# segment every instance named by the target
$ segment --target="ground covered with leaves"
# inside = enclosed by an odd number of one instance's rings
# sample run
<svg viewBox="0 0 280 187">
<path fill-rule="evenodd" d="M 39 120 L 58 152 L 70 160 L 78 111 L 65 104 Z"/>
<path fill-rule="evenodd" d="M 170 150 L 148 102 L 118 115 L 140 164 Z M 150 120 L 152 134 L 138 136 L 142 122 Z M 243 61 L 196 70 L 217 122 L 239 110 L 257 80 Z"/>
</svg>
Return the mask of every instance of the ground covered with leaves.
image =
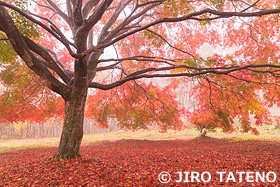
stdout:
<svg viewBox="0 0 280 187">
<path fill-rule="evenodd" d="M 99 142 L 92 145 L 84 146 L 81 149 L 82 157 L 66 161 L 62 161 L 50 159 L 55 153 L 57 148 L 37 148 L 17 150 L 6 152 L 0 154 L 0 185 L 7 186 L 280 186 L 280 141 L 261 141 L 257 140 L 245 141 L 231 141 L 222 139 L 206 138 L 187 140 L 151 141 L 139 140 L 123 140 L 112 142 Z M 236 183 L 231 180 L 226 182 L 228 172 L 240 172 L 263 172 L 267 173 L 272 171 L 278 176 L 274 182 L 256 182 L 248 183 L 243 175 L 242 182 L 239 182 L 239 175 L 235 175 Z M 198 172 L 201 174 L 206 171 L 211 174 L 211 179 L 208 183 L 199 182 L 176 182 L 179 178 L 179 171 L 186 172 Z M 171 178 L 169 182 L 165 184 L 160 184 L 158 175 L 164 170 L 170 174 Z M 216 172 L 223 172 L 227 172 L 223 177 L 222 182 Z M 273 175 L 269 175 L 269 180 L 273 180 Z M 163 176 L 162 179 L 167 179 L 167 176 Z M 205 178 L 207 181 L 207 174 Z"/>
</svg>

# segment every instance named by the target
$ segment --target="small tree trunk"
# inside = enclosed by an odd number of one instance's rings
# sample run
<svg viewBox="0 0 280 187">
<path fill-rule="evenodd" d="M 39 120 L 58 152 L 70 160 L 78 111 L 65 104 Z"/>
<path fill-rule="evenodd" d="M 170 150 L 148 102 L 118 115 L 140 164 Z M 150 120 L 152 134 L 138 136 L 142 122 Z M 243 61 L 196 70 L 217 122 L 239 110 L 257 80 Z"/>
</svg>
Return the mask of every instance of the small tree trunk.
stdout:
<svg viewBox="0 0 280 187">
<path fill-rule="evenodd" d="M 203 129 L 200 136 L 203 137 L 205 137 L 207 133 L 206 129 Z"/>
<path fill-rule="evenodd" d="M 76 91 L 73 91 L 70 97 L 70 98 L 65 101 L 65 116 L 63 128 L 59 146 L 57 154 L 53 157 L 56 158 L 69 159 L 78 157 L 80 156 L 79 152 L 82 139 L 83 135 L 83 126 L 84 114 L 85 104 L 87 96 L 87 89 L 82 90 L 76 88 Z"/>
</svg>

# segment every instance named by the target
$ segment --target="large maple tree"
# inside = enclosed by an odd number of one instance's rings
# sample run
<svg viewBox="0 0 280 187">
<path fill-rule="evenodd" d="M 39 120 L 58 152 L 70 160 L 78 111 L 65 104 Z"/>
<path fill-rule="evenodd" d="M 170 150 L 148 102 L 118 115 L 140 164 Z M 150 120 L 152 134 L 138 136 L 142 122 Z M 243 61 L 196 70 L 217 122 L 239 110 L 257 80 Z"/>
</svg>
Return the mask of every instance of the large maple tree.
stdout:
<svg viewBox="0 0 280 187">
<path fill-rule="evenodd" d="M 275 0 L 259 1 L 246 0 L 242 1 L 213 0 L 193 1 L 157 0 L 153 1 L 137 0 L 65 0 L 33 0 L 31 8 L 27 8 L 18 1 L 10 1 L 0 1 L 0 21 L 1 41 L 7 42 L 1 48 L 11 47 L 21 58 L 28 68 L 23 65 L 20 60 L 14 57 L 8 60 L 15 62 L 23 72 L 32 72 L 38 80 L 58 95 L 62 97 L 65 103 L 64 124 L 59 147 L 55 157 L 64 159 L 78 157 L 83 133 L 83 122 L 88 94 L 90 87 L 95 91 L 91 95 L 86 115 L 96 117 L 101 125 L 106 125 L 109 117 L 117 119 L 121 125 L 135 129 L 147 127 L 148 122 L 159 124 L 164 131 L 167 127 L 179 128 L 182 124 L 179 119 L 180 111 L 176 104 L 173 91 L 176 87 L 176 82 L 166 87 L 152 84 L 146 81 L 152 78 L 169 78 L 173 77 L 196 78 L 200 86 L 195 88 L 201 92 L 197 96 L 200 101 L 200 110 L 195 112 L 199 114 L 192 121 L 198 124 L 215 123 L 227 130 L 231 130 L 231 122 L 234 117 L 239 116 L 245 129 L 248 125 L 248 113 L 253 110 L 260 122 L 265 113 L 253 109 L 252 103 L 258 106 L 257 94 L 253 95 L 257 89 L 264 90 L 262 86 L 268 83 L 270 93 L 277 93 L 278 86 L 271 86 L 277 82 L 278 60 L 278 29 L 279 2 Z M 233 48 L 235 52 L 231 56 L 223 57 L 216 56 L 206 59 L 198 56 L 196 52 L 205 42 L 215 46 L 221 46 L 226 49 Z M 61 102 L 51 97 L 45 97 L 44 101 L 40 108 L 50 107 L 37 119 L 49 117 L 54 109 L 62 111 L 56 108 Z M 21 105 L 35 111 L 34 100 L 46 93 L 45 88 L 41 88 L 42 92 L 30 99 L 29 105 Z M 42 30 L 41 34 L 24 32 L 38 29 Z M 29 83 L 30 89 L 25 89 L 26 92 L 32 92 L 33 85 Z M 206 121 L 199 121 L 199 117 L 206 117 Z M 247 102 L 242 107 L 241 98 Z M 127 101 L 120 104 L 117 99 Z M 13 119 L 20 117 L 12 114 Z M 259 87 L 252 87 L 253 82 Z M 267 98 L 272 103 L 277 101 Z M 17 14 L 20 18 L 13 16 Z M 15 95 L 20 94 L 15 91 Z"/>
</svg>

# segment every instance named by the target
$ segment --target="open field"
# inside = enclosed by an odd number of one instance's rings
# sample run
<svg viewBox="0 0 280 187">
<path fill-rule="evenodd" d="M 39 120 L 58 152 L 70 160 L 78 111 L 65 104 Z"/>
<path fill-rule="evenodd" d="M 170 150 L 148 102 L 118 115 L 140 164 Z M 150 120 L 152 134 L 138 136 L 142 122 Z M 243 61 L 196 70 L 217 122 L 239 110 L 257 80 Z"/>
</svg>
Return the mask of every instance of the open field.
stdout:
<svg viewBox="0 0 280 187">
<path fill-rule="evenodd" d="M 86 134 L 83 138 L 82 145 L 88 145 L 100 141 L 113 141 L 126 139 L 145 140 L 159 140 L 190 139 L 196 138 L 200 134 L 194 129 L 188 129 L 180 131 L 170 130 L 165 133 L 161 133 L 156 130 L 142 130 L 133 132 L 131 131 L 126 131 L 122 130 L 115 132 L 102 133 L 94 134 Z M 218 138 L 222 138 L 231 139 L 236 141 L 243 140 L 280 140 L 280 129 L 276 130 L 275 131 L 274 126 L 270 126 L 260 127 L 258 129 L 261 134 L 257 136 L 249 133 L 243 133 L 237 132 L 228 134 L 219 132 L 212 133 L 208 133 L 207 136 Z M 47 138 L 25 139 L 20 139 L 0 140 L 0 152 L 7 151 L 14 149 L 19 149 L 31 147 L 53 147 L 53 146 L 57 147 L 59 143 L 59 137 L 55 137 L 53 138 Z"/>
</svg>

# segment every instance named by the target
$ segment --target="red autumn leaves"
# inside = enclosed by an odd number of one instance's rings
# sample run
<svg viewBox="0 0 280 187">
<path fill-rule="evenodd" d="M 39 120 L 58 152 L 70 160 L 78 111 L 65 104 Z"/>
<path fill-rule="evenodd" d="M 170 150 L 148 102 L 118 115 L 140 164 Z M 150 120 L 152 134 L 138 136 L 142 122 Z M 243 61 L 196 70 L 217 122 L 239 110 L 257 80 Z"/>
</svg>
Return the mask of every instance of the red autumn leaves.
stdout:
<svg viewBox="0 0 280 187">
<path fill-rule="evenodd" d="M 222 185 L 237 186 L 251 185 L 260 186 L 276 186 L 280 184 L 280 159 L 279 155 L 280 145 L 279 141 L 241 141 L 237 142 L 210 138 L 201 138 L 203 139 L 185 140 L 154 141 L 136 140 L 122 140 L 114 142 L 102 142 L 87 146 L 81 147 L 82 158 L 74 159 L 67 161 L 59 161 L 50 159 L 56 151 L 56 148 L 46 148 L 26 149 L 7 152 L 0 154 L 0 177 L 1 185 L 6 186 L 101 186 L 161 186 L 158 177 L 159 173 L 163 171 L 169 172 L 173 178 L 164 186 L 193 186 L 197 185 L 204 186 L 224 186 Z M 225 180 L 221 183 L 215 172 L 236 172 L 242 171 L 247 172 L 266 172 L 273 171 L 277 176 L 276 182 L 271 183 L 265 182 L 251 183 L 241 182 L 243 183 L 231 182 L 225 183 Z M 177 175 L 180 171 L 194 172 L 195 171 L 201 173 L 207 170 L 212 176 L 210 183 L 176 183 Z"/>
</svg>

